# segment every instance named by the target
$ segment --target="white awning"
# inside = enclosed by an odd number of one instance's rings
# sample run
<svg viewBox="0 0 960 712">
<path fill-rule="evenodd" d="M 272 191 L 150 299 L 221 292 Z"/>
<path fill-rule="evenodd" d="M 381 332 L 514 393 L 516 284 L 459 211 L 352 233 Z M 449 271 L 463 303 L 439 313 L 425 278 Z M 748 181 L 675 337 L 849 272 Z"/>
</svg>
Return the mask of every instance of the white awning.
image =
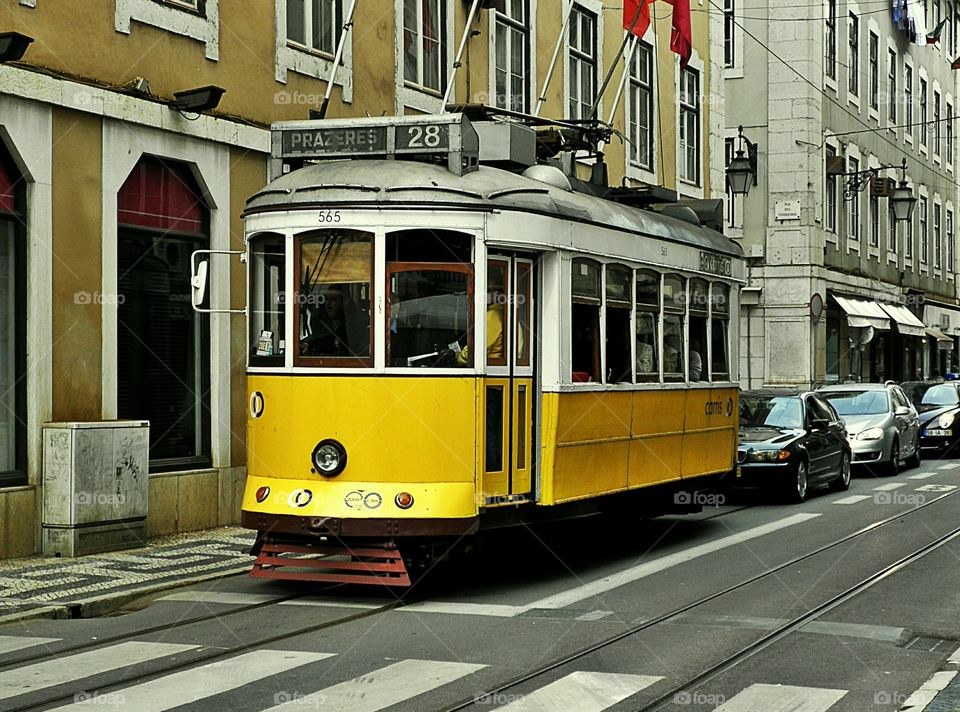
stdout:
<svg viewBox="0 0 960 712">
<path fill-rule="evenodd" d="M 954 346 L 953 339 L 945 334 L 939 329 L 935 327 L 930 327 L 925 329 L 926 334 L 937 339 L 938 349 L 947 351 L 953 350 Z"/>
<path fill-rule="evenodd" d="M 851 327 L 860 328 L 871 326 L 878 330 L 890 330 L 890 317 L 877 302 L 833 295 L 834 300 L 847 314 L 848 322 Z"/>
<path fill-rule="evenodd" d="M 882 304 L 881 302 L 880 306 L 897 324 L 899 332 L 904 335 L 924 337 L 925 333 L 925 325 L 911 312 L 904 306 L 892 304 Z"/>
</svg>

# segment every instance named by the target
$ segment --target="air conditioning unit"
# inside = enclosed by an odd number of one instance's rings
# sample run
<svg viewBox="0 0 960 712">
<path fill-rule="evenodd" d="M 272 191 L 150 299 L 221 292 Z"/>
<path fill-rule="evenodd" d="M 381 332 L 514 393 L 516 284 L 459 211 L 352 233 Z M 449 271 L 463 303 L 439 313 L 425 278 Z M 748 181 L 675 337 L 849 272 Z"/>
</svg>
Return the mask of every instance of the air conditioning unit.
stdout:
<svg viewBox="0 0 960 712">
<path fill-rule="evenodd" d="M 76 556 L 141 546 L 145 545 L 148 496 L 149 423 L 145 421 L 106 421 L 102 422 L 70 422 L 45 424 L 43 431 L 43 488 L 42 549 L 45 556 Z"/>
</svg>

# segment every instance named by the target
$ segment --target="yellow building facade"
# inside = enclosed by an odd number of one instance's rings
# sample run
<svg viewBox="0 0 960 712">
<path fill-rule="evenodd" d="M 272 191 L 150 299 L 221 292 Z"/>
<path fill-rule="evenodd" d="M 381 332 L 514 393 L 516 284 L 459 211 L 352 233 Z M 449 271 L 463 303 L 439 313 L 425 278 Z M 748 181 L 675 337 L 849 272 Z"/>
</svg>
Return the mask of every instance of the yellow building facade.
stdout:
<svg viewBox="0 0 960 712">
<path fill-rule="evenodd" d="M 246 328 L 243 314 L 196 315 L 189 306 L 189 256 L 193 249 L 242 250 L 244 202 L 266 182 L 271 121 L 302 119 L 321 106 L 340 37 L 348 26 L 327 116 L 333 118 L 440 112 L 449 86 L 450 103 L 480 103 L 553 119 L 588 119 L 600 83 L 618 56 L 624 37 L 621 9 L 593 0 L 508 0 L 479 4 L 457 70 L 454 66 L 474 3 L 460 0 L 357 0 L 350 24 L 351 0 L 73 0 L 4 0 L 0 5 L 0 33 L 15 32 L 33 39 L 22 58 L 0 63 L 0 559 L 39 553 L 43 518 L 43 424 L 50 422 L 92 423 L 117 419 L 150 420 L 148 535 L 154 536 L 238 522 L 246 468 Z M 653 27 L 633 49 L 626 79 L 619 61 L 595 114 L 617 130 L 604 152 L 611 184 L 651 185 L 687 198 L 718 198 L 723 191 L 722 17 L 695 2 L 692 15 L 694 53 L 685 72 L 669 48 L 671 5 L 655 3 Z M 245 269 L 234 261 L 228 278 L 212 279 L 211 305 L 223 309 L 244 307 Z M 216 108 L 198 114 L 175 109 L 174 93 L 209 85 L 226 89 Z M 574 169 L 587 174 L 591 166 L 583 160 Z"/>
</svg>

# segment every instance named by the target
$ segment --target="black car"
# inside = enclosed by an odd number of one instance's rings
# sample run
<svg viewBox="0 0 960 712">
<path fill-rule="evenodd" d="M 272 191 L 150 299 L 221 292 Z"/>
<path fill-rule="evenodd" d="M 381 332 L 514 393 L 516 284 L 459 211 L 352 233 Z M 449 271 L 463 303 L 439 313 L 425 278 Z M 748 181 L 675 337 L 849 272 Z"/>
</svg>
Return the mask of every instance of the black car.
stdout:
<svg viewBox="0 0 960 712">
<path fill-rule="evenodd" d="M 920 444 L 923 451 L 930 453 L 954 454 L 958 451 L 956 447 L 960 436 L 960 384 L 956 380 L 934 384 L 924 392 L 920 401 L 915 403 L 918 413 L 920 428 Z"/>
<path fill-rule="evenodd" d="M 803 502 L 810 487 L 827 485 L 838 490 L 845 490 L 849 487 L 851 472 L 851 452 L 843 422 L 829 403 L 813 392 L 789 393 L 770 391 L 746 391 L 740 395 L 740 421 L 737 471 L 730 484 L 739 487 L 763 487 L 777 490 L 792 502 Z"/>
</svg>

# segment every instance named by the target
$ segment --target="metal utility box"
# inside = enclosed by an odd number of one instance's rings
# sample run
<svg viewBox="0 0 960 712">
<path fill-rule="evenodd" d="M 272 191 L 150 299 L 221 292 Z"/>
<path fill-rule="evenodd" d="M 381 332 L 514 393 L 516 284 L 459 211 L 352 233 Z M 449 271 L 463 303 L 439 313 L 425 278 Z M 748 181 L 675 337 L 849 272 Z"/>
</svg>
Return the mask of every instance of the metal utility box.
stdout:
<svg viewBox="0 0 960 712">
<path fill-rule="evenodd" d="M 47 556 L 76 556 L 145 545 L 148 489 L 149 422 L 145 421 L 106 421 L 100 422 L 45 423 L 43 433 L 43 490 L 42 551 Z"/>
<path fill-rule="evenodd" d="M 522 170 L 536 164 L 536 133 L 532 128 L 511 122 L 490 122 L 473 123 L 480 141 L 479 159 L 482 164 L 495 166 L 510 170 Z"/>
</svg>

